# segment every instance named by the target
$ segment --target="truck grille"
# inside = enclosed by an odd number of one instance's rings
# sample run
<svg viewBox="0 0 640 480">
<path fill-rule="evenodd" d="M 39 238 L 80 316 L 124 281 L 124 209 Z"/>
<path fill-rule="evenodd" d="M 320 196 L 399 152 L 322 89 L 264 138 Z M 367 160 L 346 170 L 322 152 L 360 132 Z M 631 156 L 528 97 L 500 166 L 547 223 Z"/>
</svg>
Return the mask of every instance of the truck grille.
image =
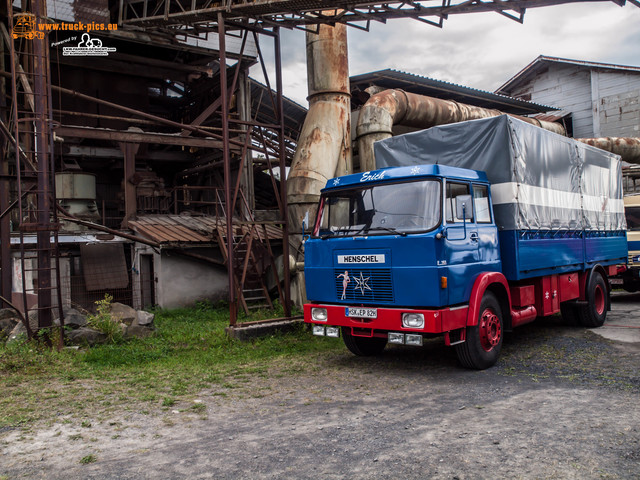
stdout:
<svg viewBox="0 0 640 480">
<path fill-rule="evenodd" d="M 393 302 L 394 300 L 390 269 L 370 269 L 346 270 L 348 277 L 345 290 L 345 270 L 335 268 L 334 273 L 336 295 L 338 300 L 344 300 L 362 303 Z"/>
</svg>

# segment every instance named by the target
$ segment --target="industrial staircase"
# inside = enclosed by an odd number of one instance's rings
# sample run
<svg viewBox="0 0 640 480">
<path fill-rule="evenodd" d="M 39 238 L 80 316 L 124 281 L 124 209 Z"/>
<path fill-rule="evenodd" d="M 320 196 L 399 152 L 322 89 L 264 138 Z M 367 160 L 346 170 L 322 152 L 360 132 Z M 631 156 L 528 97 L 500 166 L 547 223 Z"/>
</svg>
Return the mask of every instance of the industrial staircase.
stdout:
<svg viewBox="0 0 640 480">
<path fill-rule="evenodd" d="M 234 233 L 232 242 L 234 265 L 233 264 L 236 295 L 242 307 L 246 314 L 255 309 L 266 308 L 272 309 L 273 305 L 265 281 L 265 276 L 268 266 L 273 266 L 273 255 L 265 232 L 260 233 L 260 224 L 249 222 L 242 222 L 233 226 Z M 218 227 L 218 241 L 225 264 L 229 257 L 227 248 L 226 229 Z"/>
</svg>

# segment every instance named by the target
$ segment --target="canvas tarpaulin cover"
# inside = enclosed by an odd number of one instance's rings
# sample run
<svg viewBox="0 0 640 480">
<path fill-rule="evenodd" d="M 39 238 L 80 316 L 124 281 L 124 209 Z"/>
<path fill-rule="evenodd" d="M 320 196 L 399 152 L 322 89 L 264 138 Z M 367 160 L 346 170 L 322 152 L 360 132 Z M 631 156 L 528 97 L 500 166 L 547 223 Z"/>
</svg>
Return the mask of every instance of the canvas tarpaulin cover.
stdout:
<svg viewBox="0 0 640 480">
<path fill-rule="evenodd" d="M 439 164 L 484 171 L 492 185 L 492 195 L 496 223 L 501 230 L 581 230 L 614 231 L 626 230 L 624 212 L 620 157 L 615 155 L 543 129 L 511 117 L 505 115 L 440 126 L 387 139 L 374 143 L 377 168 L 423 164 Z"/>
</svg>

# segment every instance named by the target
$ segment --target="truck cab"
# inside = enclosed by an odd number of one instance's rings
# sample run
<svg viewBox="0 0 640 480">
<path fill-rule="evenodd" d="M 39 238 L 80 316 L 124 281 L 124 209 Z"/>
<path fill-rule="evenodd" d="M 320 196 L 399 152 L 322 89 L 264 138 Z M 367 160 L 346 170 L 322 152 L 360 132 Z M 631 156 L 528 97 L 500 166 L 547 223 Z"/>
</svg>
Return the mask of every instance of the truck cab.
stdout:
<svg viewBox="0 0 640 480">
<path fill-rule="evenodd" d="M 500 270 L 497 230 L 491 214 L 490 188 L 485 173 L 452 167 L 426 165 L 382 170 L 341 177 L 323 190 L 318 217 L 311 239 L 306 242 L 305 273 L 309 298 L 317 302 L 328 302 L 344 305 L 366 306 L 439 307 L 462 304 L 468 301 L 474 277 L 481 271 Z M 327 284 L 334 285 L 334 289 L 326 289 Z"/>
</svg>

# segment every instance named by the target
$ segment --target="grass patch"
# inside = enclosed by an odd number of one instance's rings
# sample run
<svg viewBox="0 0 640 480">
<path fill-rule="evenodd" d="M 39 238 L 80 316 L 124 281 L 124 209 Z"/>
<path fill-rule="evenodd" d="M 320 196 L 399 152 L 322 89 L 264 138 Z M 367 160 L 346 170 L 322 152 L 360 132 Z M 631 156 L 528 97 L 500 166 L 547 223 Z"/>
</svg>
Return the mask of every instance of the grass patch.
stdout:
<svg viewBox="0 0 640 480">
<path fill-rule="evenodd" d="M 88 464 L 93 463 L 97 461 L 97 457 L 95 455 L 91 454 L 82 458 L 79 463 L 82 464 Z"/>
<path fill-rule="evenodd" d="M 193 308 L 155 311 L 156 335 L 145 339 L 133 339 L 77 350 L 54 351 L 34 343 L 14 343 L 0 347 L 0 428 L 8 426 L 26 426 L 39 420 L 60 422 L 67 418 L 90 418 L 95 424 L 110 413 L 130 408 L 139 411 L 172 406 L 182 398 L 214 385 L 228 389 L 238 389 L 238 376 L 265 376 L 270 366 L 286 364 L 312 368 L 316 360 L 314 353 L 342 350 L 341 340 L 315 337 L 301 325 L 294 331 L 242 342 L 229 338 L 224 331 L 229 322 L 227 306 L 202 303 Z M 257 312 L 242 321 L 282 316 L 282 312 Z"/>
</svg>

